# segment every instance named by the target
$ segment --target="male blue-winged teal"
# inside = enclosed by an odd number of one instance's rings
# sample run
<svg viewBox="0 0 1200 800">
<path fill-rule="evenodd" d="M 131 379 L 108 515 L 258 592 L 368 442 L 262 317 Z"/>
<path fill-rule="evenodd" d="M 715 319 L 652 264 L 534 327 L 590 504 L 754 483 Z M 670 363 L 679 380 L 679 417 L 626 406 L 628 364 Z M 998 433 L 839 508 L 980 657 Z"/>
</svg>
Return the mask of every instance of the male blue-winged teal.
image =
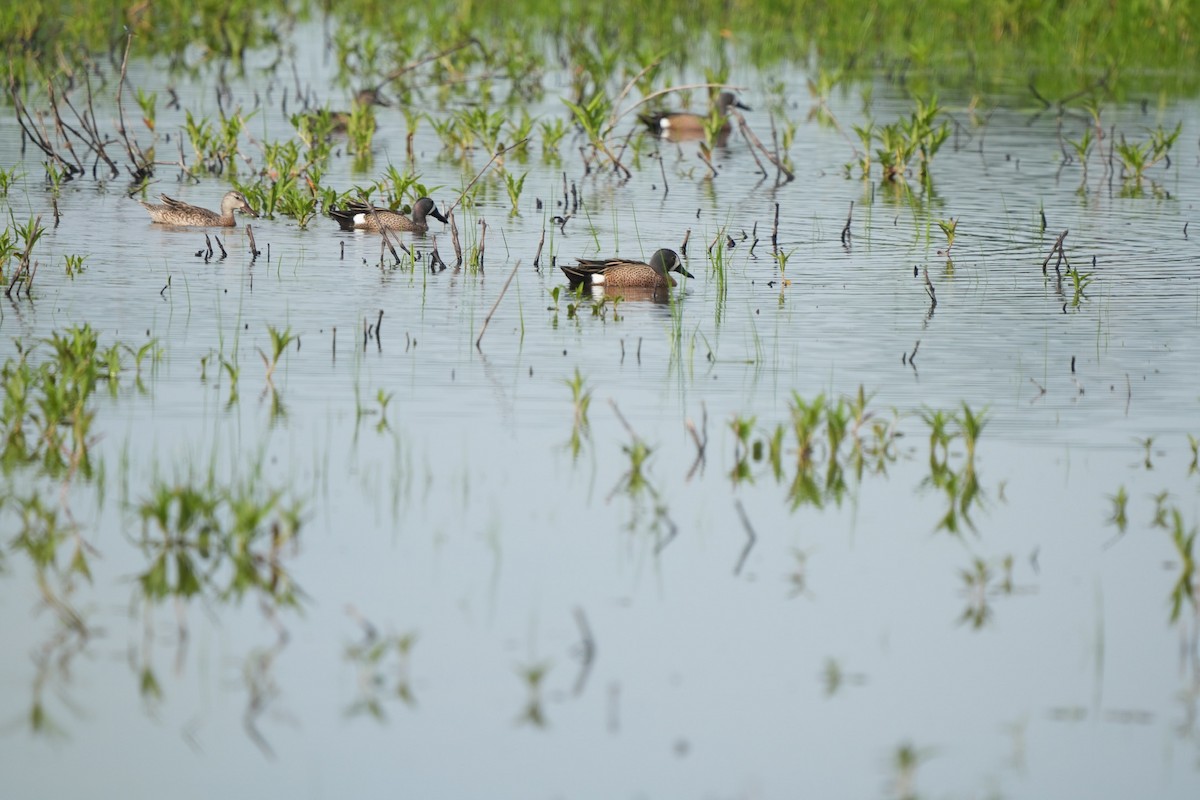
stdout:
<svg viewBox="0 0 1200 800">
<path fill-rule="evenodd" d="M 685 269 L 677 254 L 669 249 L 661 249 L 655 252 L 648 263 L 619 258 L 603 260 L 579 259 L 575 266 L 559 265 L 573 287 L 582 284 L 615 288 L 660 289 L 677 285 L 668 272 L 678 272 L 690 278 L 695 277 Z"/>
<path fill-rule="evenodd" d="M 153 223 L 180 226 L 207 227 L 235 227 L 234 211 L 241 211 L 252 217 L 259 217 L 244 195 L 237 191 L 229 191 L 222 199 L 219 213 L 183 202 L 163 194 L 160 195 L 162 205 L 139 201 L 148 212 Z"/>
<path fill-rule="evenodd" d="M 639 119 L 652 131 L 673 141 L 701 138 L 705 136 L 706 117 L 699 114 L 684 112 L 655 112 L 639 115 Z M 716 100 L 716 110 L 723 122 L 719 133 L 727 135 L 731 128 L 727 119 L 728 111 L 731 107 L 747 110 L 752 110 L 740 101 L 731 91 L 721 91 Z"/>
<path fill-rule="evenodd" d="M 375 209 L 373 213 L 371 207 L 361 202 L 349 201 L 344 209 L 331 209 L 329 213 L 332 218 L 337 221 L 342 230 L 351 230 L 358 229 L 378 232 L 381 226 L 389 231 L 424 233 L 428 230 L 427 217 L 430 216 L 444 223 L 449 222 L 437 209 L 433 201 L 427 197 L 421 197 L 413 206 L 411 219 L 401 214 L 385 209 Z"/>
</svg>

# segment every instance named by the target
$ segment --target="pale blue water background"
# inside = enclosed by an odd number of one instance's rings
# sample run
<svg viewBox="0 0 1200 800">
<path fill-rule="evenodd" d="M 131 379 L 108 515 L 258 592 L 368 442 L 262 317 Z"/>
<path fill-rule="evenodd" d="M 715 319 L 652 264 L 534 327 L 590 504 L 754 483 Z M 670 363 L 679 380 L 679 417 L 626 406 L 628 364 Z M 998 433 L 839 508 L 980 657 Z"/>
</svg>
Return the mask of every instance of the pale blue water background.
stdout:
<svg viewBox="0 0 1200 800">
<path fill-rule="evenodd" d="M 745 142 L 735 136 L 710 182 L 691 145 L 664 147 L 670 194 L 651 160 L 627 183 L 583 173 L 574 138 L 562 142 L 563 166 L 543 166 L 535 136 L 525 189 L 517 218 L 497 178 L 481 205 L 458 212 L 464 240 L 488 220 L 485 274 L 380 270 L 377 237 L 339 232 L 327 218 L 302 231 L 285 218 L 254 223 L 265 258 L 250 266 L 242 233 L 221 234 L 230 258 L 203 264 L 203 234 L 152 227 L 121 182 L 75 181 L 58 199 L 63 223 L 41 243 L 34 301 L 0 306 L 0 352 L 86 320 L 109 342 L 159 340 L 165 356 L 140 393 L 98 398 L 96 455 L 106 463 L 106 487 L 74 486 L 69 504 L 96 556 L 93 580 L 71 596 L 95 632 L 62 673 L 51 669 L 44 700 L 61 736 L 32 736 L 26 722 L 41 653 L 58 631 L 22 558 L 8 551 L 0 577 L 5 797 L 156 796 L 680 797 L 896 796 L 894 752 L 906 742 L 923 752 L 914 788 L 930 797 L 1193 797 L 1200 786 L 1196 609 L 1170 625 L 1167 597 L 1179 567 L 1166 532 L 1149 527 L 1154 494 L 1167 490 L 1191 527 L 1200 517 L 1187 434 L 1200 435 L 1200 297 L 1195 236 L 1184 237 L 1200 188 L 1197 105 L 1105 107 L 1106 120 L 1133 137 L 1146 126 L 1184 124 L 1170 167 L 1153 173 L 1170 198 L 1120 198 L 1094 155 L 1085 198 L 1077 164 L 1062 168 L 1056 121 L 1013 96 L 968 140 L 947 144 L 934 161 L 936 208 L 914 208 L 842 172 L 853 151 L 838 131 L 804 121 L 791 152 L 798 180 L 777 189 L 759 178 Z M 247 476 L 260 463 L 264 482 L 305 501 L 305 523 L 286 565 L 305 594 L 300 610 L 264 611 L 254 599 L 144 608 L 132 578 L 146 567 L 135 508 L 157 477 Z M 851 394 L 863 384 L 879 414 L 900 413 L 899 462 L 856 485 L 844 504 L 790 512 L 784 485 L 759 466 L 754 484 L 732 485 L 734 415 L 755 416 L 762 431 L 786 420 L 790 395 Z M 623 302 L 619 321 L 549 312 L 551 287 L 566 285 L 549 256 L 648 255 L 692 231 L 682 315 L 683 347 L 673 356 L 669 308 Z M 923 407 L 955 410 L 963 401 L 990 414 L 976 455 L 986 502 L 973 515 L 979 530 L 958 539 L 934 531 L 944 500 L 921 485 L 928 471 Z M 384 720 L 349 714 L 364 678 L 344 653 L 363 633 L 350 608 L 384 632 L 416 634 L 408 665 L 413 705 L 394 698 L 396 661 L 381 664 Z M 653 450 L 647 473 L 679 534 L 656 555 L 653 500 L 612 493 L 628 466 L 626 432 L 609 399 Z M 979 632 L 957 622 L 967 601 L 959 574 L 977 555 L 995 568 L 1011 555 L 1016 592 L 991 598 L 994 620 Z M 27 173 L 6 201 L 19 221 L 50 209 L 37 158 L 20 160 L 10 114 L 0 121 L 0 160 Z M 417 170 L 444 206 L 479 169 L 438 157 L 442 147 L 427 122 L 417 129 Z M 1070 257 L 1096 276 L 1080 308 L 1066 313 L 1039 265 L 1062 228 Z M 374 172 L 352 176 L 347 156 L 334 160 L 326 181 L 347 188 L 404 161 L 404 116 L 380 108 Z M 301 334 L 273 379 L 288 413 L 273 424 L 258 347 L 269 351 L 268 324 Z M 723 306 L 704 248 L 724 225 L 735 238 L 758 222 L 759 247 L 731 250 Z M 572 459 L 570 378 L 577 368 L 593 391 L 590 438 Z M 181 185 L 162 167 L 152 190 L 213 207 L 228 185 L 217 178 Z M 587 213 L 560 232 L 548 221 L 565 172 L 581 186 Z M 544 729 L 519 722 L 529 694 L 520 670 L 545 663 Z M 240 401 L 227 409 L 228 381 L 199 359 L 214 352 L 238 356 Z M 578 608 L 596 637 L 596 662 L 579 695 Z M 908 112 L 909 101 L 881 83 L 874 88 L 872 116 L 886 122 Z M 769 234 L 776 201 L 790 284 L 781 305 Z M 1131 530 L 1112 546 L 1108 496 L 1127 487 Z M 707 409 L 709 443 L 704 471 L 687 480 L 696 451 L 683 421 L 699 422 Z M 758 76 L 739 73 L 759 136 L 770 129 Z M 960 218 L 953 273 L 946 272 L 935 217 Z M 811 102 L 800 70 L 784 76 L 791 118 L 803 119 Z M 291 131 L 277 105 L 252 120 L 255 138 L 282 138 Z M 369 409 L 378 391 L 392 393 L 383 434 L 369 415 L 356 425 L 356 394 Z M 865 120 L 856 91 L 830 99 L 843 129 Z M 476 352 L 478 329 L 517 259 L 522 264 Z M 830 658 L 855 679 L 827 698 L 821 676 Z M 180 85 L 185 108 L 216 114 L 211 91 Z M 746 537 L 734 502 L 741 501 L 759 538 L 736 576 Z M 149 664 L 163 688 L 159 702 L 139 696 L 139 674 Z M 268 702 L 248 718 L 249 675 L 261 675 Z M 166 76 L 140 64 L 130 80 L 161 92 Z M 362 347 L 361 328 L 384 309 L 382 341 Z M 913 266 L 928 268 L 939 302 L 934 314 Z M 62 256 L 85 253 L 86 271 L 68 280 Z M 850 250 L 838 241 L 850 201 L 856 201 Z M 553 88 L 531 114 L 564 115 Z M 544 224 L 547 240 L 540 274 L 530 265 Z M 180 119 L 160 110 L 159 129 L 177 136 Z M 941 98 L 964 124 L 966 98 Z M 807 592 L 793 597 L 792 575 L 802 567 Z M 1144 467 L 1143 438 L 1154 437 L 1152 470 Z M 435 222 L 439 252 L 449 258 L 450 239 Z M 900 360 L 920 340 L 916 371 Z M 238 100 L 251 108 L 253 88 L 236 85 Z"/>
</svg>

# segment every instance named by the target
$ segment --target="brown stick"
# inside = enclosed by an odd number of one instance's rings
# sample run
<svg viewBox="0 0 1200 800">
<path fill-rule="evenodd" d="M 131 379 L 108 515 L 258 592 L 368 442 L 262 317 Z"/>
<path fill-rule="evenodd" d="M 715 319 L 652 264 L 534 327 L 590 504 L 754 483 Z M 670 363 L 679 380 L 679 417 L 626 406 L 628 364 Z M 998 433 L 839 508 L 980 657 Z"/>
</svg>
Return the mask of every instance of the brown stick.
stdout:
<svg viewBox="0 0 1200 800">
<path fill-rule="evenodd" d="M 126 77 L 128 59 L 134 31 L 130 30 L 127 35 L 127 39 L 121 66 L 116 103 L 118 109 L 120 130 L 130 161 L 139 172 L 142 168 L 141 161 L 134 155 L 134 147 L 130 141 L 123 113 L 122 95 Z"/>
<path fill-rule="evenodd" d="M 85 127 L 89 129 L 103 157 L 115 174 L 119 172 L 114 161 L 104 153 L 103 142 L 104 137 L 100 135 L 94 108 L 94 101 L 90 78 L 90 72 L 85 69 L 84 74 L 85 85 L 87 92 L 87 114 L 80 119 L 86 120 Z M 139 156 L 141 156 L 141 167 L 149 174 L 149 169 L 144 156 L 139 149 Z M 76 112 L 77 117 L 81 115 Z M 68 105 L 71 105 L 68 98 Z"/>
<path fill-rule="evenodd" d="M 543 249 L 545 238 L 545 227 L 543 226 L 539 242 L 533 263 L 535 270 L 539 268 L 540 257 Z"/>
<path fill-rule="evenodd" d="M 84 115 L 75 109 L 68 96 L 64 95 L 63 99 L 66 104 L 76 116 L 84 130 L 90 137 L 89 147 L 109 166 L 112 176 L 115 177 L 120 173 L 114 161 L 107 154 L 104 148 L 104 142 L 96 124 L 90 80 L 90 74 L 84 70 L 85 84 L 87 90 L 88 114 Z"/>
<path fill-rule="evenodd" d="M 78 156 L 75 152 L 69 136 L 67 135 L 68 131 L 75 132 L 70 127 L 63 122 L 58 107 L 53 82 L 47 81 L 47 89 L 49 102 L 54 118 L 56 132 L 64 143 L 67 150 L 76 164 L 80 173 L 84 171 Z M 82 140 L 84 139 L 76 131 L 76 135 Z"/>
<path fill-rule="evenodd" d="M 774 155 L 768 151 L 762 143 L 749 127 L 741 113 L 734 108 L 730 108 L 729 112 L 737 121 L 740 129 L 752 146 L 758 148 L 763 154 L 786 178 L 787 182 L 794 180 L 794 174 L 784 166 L 782 162 Z"/>
<path fill-rule="evenodd" d="M 1063 230 L 1056 239 L 1044 261 L 1042 267 L 1043 275 L 1047 274 L 1047 268 L 1050 260 L 1054 255 L 1056 251 L 1062 252 L 1063 243 L 1065 238 L 1068 234 L 1070 230 Z M 1058 267 L 1056 262 L 1056 272 Z"/>
<path fill-rule="evenodd" d="M 17 114 L 17 121 L 26 137 L 52 161 L 62 166 L 69 176 L 76 174 L 76 167 L 63 159 L 54 149 L 48 138 L 40 133 L 34 120 L 28 109 L 21 101 L 15 83 L 11 87 L 10 92 Z"/>
<path fill-rule="evenodd" d="M 453 210 L 446 214 L 450 222 L 452 242 L 456 255 L 456 260 L 455 269 L 460 268 L 463 264 L 463 258 L 461 246 L 458 234 L 458 231 Z"/>
<path fill-rule="evenodd" d="M 444 270 L 446 265 L 439 253 L 437 245 L 437 238 L 435 234 L 432 238 L 432 245 L 430 257 L 430 266 L 431 272 L 437 272 L 439 267 Z"/>
<path fill-rule="evenodd" d="M 487 315 L 482 325 L 476 341 L 476 346 L 477 350 L 481 350 L 480 344 L 487 327 L 499 304 L 506 292 L 510 283 L 516 274 L 521 262 L 518 260 L 503 286 L 493 306 Z"/>
<path fill-rule="evenodd" d="M 935 289 L 929 277 L 927 268 L 923 268 L 923 273 L 924 281 L 927 293 L 930 298 L 932 303 L 932 307 L 936 307 L 937 302 Z M 914 350 L 914 357 L 916 351 Z"/>
</svg>

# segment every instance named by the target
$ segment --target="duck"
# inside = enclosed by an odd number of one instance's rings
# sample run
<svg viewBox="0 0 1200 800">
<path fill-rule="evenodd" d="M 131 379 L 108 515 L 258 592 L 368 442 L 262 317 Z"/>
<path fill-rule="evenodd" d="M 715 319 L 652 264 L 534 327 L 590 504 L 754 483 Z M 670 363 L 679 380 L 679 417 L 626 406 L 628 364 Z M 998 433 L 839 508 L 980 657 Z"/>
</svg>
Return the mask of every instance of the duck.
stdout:
<svg viewBox="0 0 1200 800">
<path fill-rule="evenodd" d="M 390 210 L 374 208 L 368 204 L 356 201 L 348 201 L 344 209 L 330 209 L 329 214 L 339 225 L 342 230 L 364 230 L 378 232 L 381 227 L 389 231 L 409 232 L 423 234 L 428 230 L 427 217 L 430 216 L 446 224 L 449 220 L 438 211 L 434 201 L 427 197 L 421 197 L 413 205 L 411 218 Z"/>
<path fill-rule="evenodd" d="M 655 252 L 648 263 L 632 260 L 616 258 L 599 260 L 577 258 L 577 265 L 558 265 L 570 282 L 572 288 L 582 285 L 601 286 L 608 288 L 661 289 L 675 286 L 676 282 L 669 273 L 676 272 L 690 278 L 695 277 L 684 268 L 678 255 L 672 250 L 664 248 Z"/>
<path fill-rule="evenodd" d="M 653 132 L 672 141 L 677 141 L 704 138 L 706 132 L 706 116 L 688 112 L 654 112 L 639 115 L 639 119 Z M 727 118 L 730 107 L 745 110 L 751 110 L 749 106 L 742 103 L 731 91 L 721 91 L 716 100 L 716 108 L 718 115 L 724 120 L 718 135 L 727 136 L 730 130 L 730 124 Z"/>
<path fill-rule="evenodd" d="M 219 213 L 175 199 L 164 194 L 160 194 L 161 204 L 139 201 L 149 214 L 153 223 L 178 226 L 205 227 L 232 227 L 236 225 L 234 211 L 240 211 L 254 218 L 259 217 L 244 195 L 237 191 L 228 191 L 222 199 Z"/>
</svg>

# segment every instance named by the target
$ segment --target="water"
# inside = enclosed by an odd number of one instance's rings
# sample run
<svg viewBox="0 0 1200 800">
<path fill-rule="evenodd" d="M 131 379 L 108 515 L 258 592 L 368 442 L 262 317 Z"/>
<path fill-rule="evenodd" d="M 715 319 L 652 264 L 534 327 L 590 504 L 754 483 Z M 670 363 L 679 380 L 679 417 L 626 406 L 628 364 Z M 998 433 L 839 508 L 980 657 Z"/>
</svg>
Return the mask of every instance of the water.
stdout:
<svg viewBox="0 0 1200 800">
<path fill-rule="evenodd" d="M 584 170 L 571 135 L 561 144 L 562 162 L 505 160 L 528 177 L 516 217 L 497 177 L 457 220 L 468 247 L 488 221 L 484 271 L 427 271 L 428 238 L 415 269 L 381 267 L 378 236 L 343 232 L 321 217 L 303 231 L 285 217 L 253 223 L 262 256 L 252 264 L 242 229 L 219 232 L 229 257 L 205 262 L 203 233 L 154 227 L 118 181 L 67 183 L 57 201 L 63 219 L 39 244 L 34 297 L 0 309 L 3 353 L 87 321 L 105 344 L 158 342 L 163 356 L 137 391 L 129 374 L 114 398 L 98 391 L 93 456 L 105 479 L 61 486 L 26 468 L 8 476 L 0 618 L 9 640 L 0 670 L 5 769 L 12 797 L 57 797 L 96 787 L 132 796 L 285 793 L 316 797 L 397 792 L 425 797 L 886 796 L 1194 796 L 1199 784 L 1197 608 L 1188 600 L 1174 623 L 1168 599 L 1182 567 L 1168 532 L 1150 524 L 1161 491 L 1191 530 L 1200 511 L 1188 434 L 1197 435 L 1200 296 L 1190 223 L 1198 193 L 1197 104 L 1106 106 L 1104 119 L 1131 138 L 1158 124 L 1184 126 L 1170 165 L 1152 171 L 1158 191 L 1130 199 L 1093 154 L 1084 195 L 1079 164 L 1063 166 L 1057 119 L 1012 96 L 973 125 L 961 97 L 942 100 L 962 128 L 933 160 L 934 197 L 924 206 L 842 172 L 854 151 L 838 127 L 802 121 L 791 153 L 798 180 L 781 186 L 761 177 L 741 137 L 714 156 L 720 175 L 709 181 L 692 144 L 662 146 L 668 192 L 648 138 L 629 182 Z M 277 489 L 303 509 L 300 532 L 278 560 L 302 594 L 295 609 L 253 590 L 230 597 L 227 567 L 194 599 L 147 604 L 136 580 L 152 563 L 137 508 L 162 484 L 200 484 L 211 474 L 218 485 Z M 862 385 L 875 417 L 900 431 L 882 474 L 847 472 L 846 492 L 793 510 L 789 489 L 797 470 L 789 402 L 855 394 Z M 648 256 L 660 246 L 678 247 L 689 228 L 688 280 L 677 307 L 627 300 L 595 317 L 589 299 L 573 318 L 551 257 Z M 91 631 L 74 637 L 43 602 L 31 561 L 11 544 L 21 526 L 14 499 L 35 488 L 70 510 L 92 553 L 90 581 L 50 580 Z M 962 410 L 987 411 L 974 462 L 980 491 L 961 536 L 938 530 L 948 499 L 931 481 L 925 409 Z M 488 160 L 452 161 L 426 121 L 415 133 L 416 169 L 444 208 Z M 26 173 L 6 201 L 18 221 L 52 214 L 37 155 L 20 156 L 11 109 L 0 121 L 0 159 Z M 380 108 L 373 170 L 352 175 L 348 156 L 333 159 L 324 183 L 343 189 L 405 165 L 404 115 Z M 756 441 L 786 426 L 782 479 L 765 459 L 749 462 L 750 479 L 731 480 L 739 455 L 730 422 L 753 417 Z M 235 84 L 236 103 L 271 97 L 248 128 L 258 142 L 291 135 L 276 92 Z M 1040 266 L 1062 229 L 1070 262 L 1094 278 L 1078 304 Z M 161 166 L 151 189 L 214 208 L 226 182 L 179 183 Z M 576 369 L 592 399 L 578 456 L 570 449 Z M 910 102 L 880 81 L 869 113 L 880 122 L 908 114 Z M 853 90 L 829 101 L 842 132 L 868 120 Z M 747 75 L 748 123 L 768 141 L 767 99 Z M 298 334 L 267 382 L 268 326 Z M 791 119 L 809 112 L 804 73 L 783 75 Z M 583 196 L 583 211 L 558 230 L 563 172 Z M 721 233 L 731 236 L 724 293 L 705 248 Z M 212 90 L 181 83 L 182 107 L 214 116 Z M 1130 497 L 1127 533 L 1106 522 L 1121 486 Z M 960 220 L 950 268 L 935 219 Z M 135 64 L 133 85 L 163 92 L 166 76 Z M 643 489 L 630 482 L 636 440 L 649 448 Z M 183 112 L 159 112 L 171 159 Z M 545 119 L 565 113 L 553 91 L 529 112 Z M 516 275 L 476 349 L 484 320 L 517 262 Z M 785 279 L 769 244 L 776 202 Z M 65 254 L 84 254 L 86 269 L 72 280 L 62 270 Z M 961 474 L 968 459 L 956 438 L 947 465 Z M 828 457 L 822 427 L 815 456 L 822 486 Z M 439 253 L 452 262 L 448 232 L 433 223 Z M 977 558 L 988 570 L 984 587 L 968 583 Z M 698 464 L 690 423 L 708 443 Z M 838 237 L 854 201 L 849 248 Z M 937 307 L 913 269 L 929 271 Z M 52 724 L 32 731 L 35 706 Z M 541 271 L 531 264 L 545 228 Z"/>
</svg>

